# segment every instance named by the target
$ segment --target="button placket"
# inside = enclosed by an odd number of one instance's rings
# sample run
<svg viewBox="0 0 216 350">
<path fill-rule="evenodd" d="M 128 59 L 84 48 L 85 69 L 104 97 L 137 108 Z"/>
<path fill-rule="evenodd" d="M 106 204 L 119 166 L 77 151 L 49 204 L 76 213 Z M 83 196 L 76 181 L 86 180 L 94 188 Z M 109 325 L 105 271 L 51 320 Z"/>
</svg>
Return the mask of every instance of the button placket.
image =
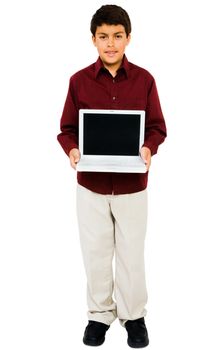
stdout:
<svg viewBox="0 0 216 350">
<path fill-rule="evenodd" d="M 113 107 L 110 107 L 114 109 L 116 108 L 116 104 L 118 99 L 118 85 L 116 81 L 116 77 L 112 77 L 110 80 L 110 94 L 111 106 Z"/>
<path fill-rule="evenodd" d="M 116 96 L 116 91 L 117 93 L 116 88 L 115 79 L 113 79 L 113 82 L 111 92 L 111 96 L 112 102 L 116 102 L 117 97 Z"/>
</svg>

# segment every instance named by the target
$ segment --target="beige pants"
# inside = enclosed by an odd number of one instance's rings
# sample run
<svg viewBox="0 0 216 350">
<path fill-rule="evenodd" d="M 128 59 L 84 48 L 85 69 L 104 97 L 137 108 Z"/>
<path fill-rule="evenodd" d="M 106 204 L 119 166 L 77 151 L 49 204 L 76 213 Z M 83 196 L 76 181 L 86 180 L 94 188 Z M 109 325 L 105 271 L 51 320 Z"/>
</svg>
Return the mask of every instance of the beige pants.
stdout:
<svg viewBox="0 0 216 350">
<path fill-rule="evenodd" d="M 118 317 L 122 325 L 128 320 L 133 320 L 145 316 L 146 314 L 145 306 L 147 301 L 147 295 L 145 279 L 144 258 L 144 243 L 146 231 L 147 207 L 147 194 L 146 190 L 132 194 L 116 195 L 101 195 L 88 190 L 78 184 L 77 191 L 77 211 L 81 245 L 87 280 L 88 319 L 104 323 L 109 325 Z M 113 269 L 112 265 L 114 253 L 115 253 L 115 280 L 113 276 Z M 113 299 L 113 290 L 114 292 L 115 302 Z"/>
</svg>

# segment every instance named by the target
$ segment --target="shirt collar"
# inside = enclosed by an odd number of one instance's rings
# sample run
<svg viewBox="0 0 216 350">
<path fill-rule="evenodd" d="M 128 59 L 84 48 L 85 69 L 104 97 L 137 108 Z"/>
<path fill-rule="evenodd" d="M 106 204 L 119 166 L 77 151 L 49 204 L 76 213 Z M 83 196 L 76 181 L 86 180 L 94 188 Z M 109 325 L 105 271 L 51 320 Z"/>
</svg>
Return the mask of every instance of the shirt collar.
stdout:
<svg viewBox="0 0 216 350">
<path fill-rule="evenodd" d="M 122 63 L 119 69 L 118 68 L 118 72 L 119 70 L 123 70 L 125 73 L 127 77 L 129 77 L 129 73 L 130 69 L 129 63 L 125 54 L 123 57 Z M 95 78 L 97 78 L 100 71 L 102 71 L 106 69 L 104 66 L 102 61 L 100 57 L 99 57 L 97 61 L 95 63 Z"/>
</svg>

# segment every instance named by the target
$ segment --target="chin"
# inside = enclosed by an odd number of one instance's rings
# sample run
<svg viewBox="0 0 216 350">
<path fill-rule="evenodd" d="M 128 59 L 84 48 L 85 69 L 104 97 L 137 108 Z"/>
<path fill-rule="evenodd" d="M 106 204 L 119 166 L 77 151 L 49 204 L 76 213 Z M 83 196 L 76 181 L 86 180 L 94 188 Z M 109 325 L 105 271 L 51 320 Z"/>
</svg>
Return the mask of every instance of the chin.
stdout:
<svg viewBox="0 0 216 350">
<path fill-rule="evenodd" d="M 113 59 L 115 58 L 111 59 L 113 58 L 109 59 L 105 58 L 104 61 L 106 64 L 113 65 L 117 64 L 120 60 L 116 59 L 117 58 Z"/>
</svg>

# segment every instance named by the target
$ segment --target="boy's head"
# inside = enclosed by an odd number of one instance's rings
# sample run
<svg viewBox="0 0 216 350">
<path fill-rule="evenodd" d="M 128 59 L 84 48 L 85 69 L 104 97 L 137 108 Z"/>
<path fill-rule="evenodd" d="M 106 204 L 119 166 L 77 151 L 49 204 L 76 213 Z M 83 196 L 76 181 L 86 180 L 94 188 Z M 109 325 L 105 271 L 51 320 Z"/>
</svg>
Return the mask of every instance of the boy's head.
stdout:
<svg viewBox="0 0 216 350">
<path fill-rule="evenodd" d="M 99 27 L 103 25 L 101 24 L 114 25 L 121 25 L 124 27 L 127 38 L 131 32 L 131 24 L 130 19 L 128 14 L 124 9 L 119 6 L 115 5 L 104 5 L 96 11 L 92 18 L 90 28 L 92 34 L 94 37 L 98 26 Z"/>
<path fill-rule="evenodd" d="M 114 75 L 120 66 L 123 58 L 126 47 L 130 41 L 131 25 L 130 19 L 126 11 L 120 7 L 115 5 L 105 5 L 98 9 L 93 16 L 91 22 L 91 29 L 93 42 L 97 49 L 100 57 L 105 67 Z"/>
</svg>

